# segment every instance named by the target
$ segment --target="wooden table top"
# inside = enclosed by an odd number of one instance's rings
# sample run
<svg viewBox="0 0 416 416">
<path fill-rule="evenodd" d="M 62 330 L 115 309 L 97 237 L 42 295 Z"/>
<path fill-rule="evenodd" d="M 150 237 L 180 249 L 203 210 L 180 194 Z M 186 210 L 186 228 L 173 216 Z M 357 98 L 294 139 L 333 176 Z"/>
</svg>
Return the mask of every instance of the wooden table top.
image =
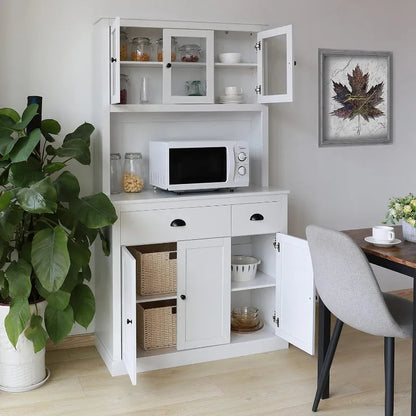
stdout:
<svg viewBox="0 0 416 416">
<path fill-rule="evenodd" d="M 402 228 L 401 226 L 394 226 L 396 238 L 402 241 L 401 243 L 391 247 L 378 247 L 365 241 L 364 238 L 372 235 L 372 229 L 368 228 L 349 230 L 344 230 L 343 232 L 350 236 L 355 242 L 364 252 L 367 255 L 378 257 L 394 263 L 399 264 L 416 269 L 416 243 L 408 242 L 403 239 Z"/>
</svg>

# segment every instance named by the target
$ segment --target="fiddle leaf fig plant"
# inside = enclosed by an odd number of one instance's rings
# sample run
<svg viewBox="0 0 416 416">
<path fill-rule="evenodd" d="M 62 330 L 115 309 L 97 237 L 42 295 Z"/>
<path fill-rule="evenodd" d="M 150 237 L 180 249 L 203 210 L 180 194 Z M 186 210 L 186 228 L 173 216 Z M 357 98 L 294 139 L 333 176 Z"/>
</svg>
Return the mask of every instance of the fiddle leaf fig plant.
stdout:
<svg viewBox="0 0 416 416">
<path fill-rule="evenodd" d="M 56 345 L 69 334 L 75 322 L 87 328 L 95 313 L 95 302 L 93 293 L 86 283 L 91 279 L 90 258 L 92 245 L 96 239 L 101 239 L 101 248 L 107 256 L 109 251 L 104 229 L 118 219 L 109 197 L 102 193 L 80 197 L 80 185 L 78 179 L 68 168 L 68 162 L 73 159 L 83 165 L 90 165 L 90 137 L 95 127 L 85 122 L 63 138 L 63 142 L 56 141 L 55 136 L 61 132 L 60 124 L 54 119 L 41 120 L 40 128 L 28 129 L 29 124 L 38 111 L 38 104 L 29 104 L 21 116 L 12 108 L 0 108 L 0 303 L 10 304 L 10 311 L 4 322 L 9 339 L 15 347 L 21 332 L 33 342 L 35 352 L 41 351 L 49 337 Z M 29 304 L 43 299 L 47 302 L 44 319 L 37 313 L 31 314 Z"/>
</svg>

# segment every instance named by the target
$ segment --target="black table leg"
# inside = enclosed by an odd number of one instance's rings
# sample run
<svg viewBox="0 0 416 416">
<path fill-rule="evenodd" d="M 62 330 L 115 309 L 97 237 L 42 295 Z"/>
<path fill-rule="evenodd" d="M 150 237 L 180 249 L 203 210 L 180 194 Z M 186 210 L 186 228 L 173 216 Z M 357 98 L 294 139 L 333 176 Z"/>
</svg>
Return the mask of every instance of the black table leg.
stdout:
<svg viewBox="0 0 416 416">
<path fill-rule="evenodd" d="M 319 297 L 319 321 L 318 344 L 318 378 L 321 371 L 330 340 L 331 326 L 331 315 L 329 311 Z M 329 373 L 323 390 L 322 399 L 325 399 L 329 397 Z M 412 415 L 416 416 L 416 412 L 414 415 L 412 412 Z M 415 376 L 415 370 L 413 373 Z"/>
<path fill-rule="evenodd" d="M 411 416 L 416 416 L 416 277 L 413 280 L 413 328 L 412 351 L 412 374 L 411 395 Z"/>
</svg>

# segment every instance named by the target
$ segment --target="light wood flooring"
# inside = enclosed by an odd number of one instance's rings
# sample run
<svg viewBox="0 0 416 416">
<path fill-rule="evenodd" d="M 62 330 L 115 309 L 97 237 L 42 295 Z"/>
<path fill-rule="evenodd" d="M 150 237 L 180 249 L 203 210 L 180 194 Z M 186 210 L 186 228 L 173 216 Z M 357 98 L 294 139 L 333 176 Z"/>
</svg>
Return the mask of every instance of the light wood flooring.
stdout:
<svg viewBox="0 0 416 416">
<path fill-rule="evenodd" d="M 47 352 L 47 365 L 51 372 L 50 380 L 39 389 L 24 393 L 10 393 L 0 392 L 0 416 L 50 416 L 54 415 L 99 416 L 111 415 L 166 416 L 241 416 L 263 415 L 293 416 L 316 415 L 311 410 L 315 389 L 316 359 L 293 347 L 286 350 L 139 374 L 137 386 L 132 386 L 127 376 L 111 377 L 93 346 Z M 382 338 L 365 335 L 345 326 L 334 361 L 331 380 L 332 397 L 321 402 L 317 415 L 328 416 L 380 416 L 384 414 L 383 344 Z M 410 378 L 411 344 L 410 340 L 396 340 L 396 373 L 395 416 L 410 414 Z"/>
</svg>

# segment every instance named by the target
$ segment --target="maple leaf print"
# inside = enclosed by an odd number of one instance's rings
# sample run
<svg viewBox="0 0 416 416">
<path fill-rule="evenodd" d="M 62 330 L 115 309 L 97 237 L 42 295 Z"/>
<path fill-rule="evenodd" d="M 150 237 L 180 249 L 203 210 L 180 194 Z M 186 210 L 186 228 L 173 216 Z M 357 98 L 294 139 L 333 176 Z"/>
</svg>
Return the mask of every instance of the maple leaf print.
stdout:
<svg viewBox="0 0 416 416">
<path fill-rule="evenodd" d="M 347 74 L 351 90 L 346 86 L 340 83 L 332 81 L 335 94 L 337 94 L 331 98 L 343 105 L 329 114 L 345 119 L 353 119 L 357 116 L 362 116 L 366 121 L 384 115 L 384 112 L 375 107 L 384 101 L 382 97 L 384 83 L 382 82 L 372 87 L 367 91 L 368 85 L 369 73 L 363 74 L 363 73 L 358 64 L 357 64 L 351 75 Z"/>
</svg>

